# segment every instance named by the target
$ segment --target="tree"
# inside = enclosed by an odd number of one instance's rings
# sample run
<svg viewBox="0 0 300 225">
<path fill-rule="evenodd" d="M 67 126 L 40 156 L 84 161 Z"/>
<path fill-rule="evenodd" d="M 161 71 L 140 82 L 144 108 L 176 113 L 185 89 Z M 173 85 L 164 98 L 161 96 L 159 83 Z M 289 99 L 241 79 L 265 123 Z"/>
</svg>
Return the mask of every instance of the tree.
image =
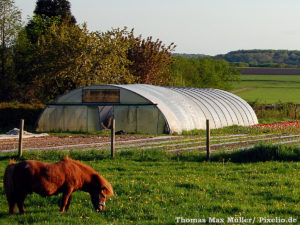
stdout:
<svg viewBox="0 0 300 225">
<path fill-rule="evenodd" d="M 22 25 L 21 20 L 21 13 L 15 5 L 13 0 L 0 0 L 0 30 L 1 40 L 0 47 L 1 61 L 0 90 L 0 99 L 3 99 L 3 97 L 9 88 L 11 79 L 10 75 L 12 75 L 11 71 L 13 66 L 12 63 L 12 46 L 17 35 Z"/>
<path fill-rule="evenodd" d="M 32 43 L 36 43 L 39 37 L 43 34 L 54 24 L 59 25 L 64 22 L 64 24 L 67 20 L 70 25 L 76 25 L 76 18 L 72 15 L 70 7 L 71 7 L 69 1 L 65 0 L 38 0 L 36 3 L 36 7 L 34 11 L 34 15 L 31 19 L 26 26 L 26 30 L 28 37 Z"/>
<path fill-rule="evenodd" d="M 27 25 L 25 29 L 27 36 L 31 42 L 32 43 L 36 43 L 40 37 L 42 35 L 46 33 L 49 28 L 53 25 L 59 25 L 61 22 L 61 18 L 60 16 L 50 17 L 43 17 L 39 15 L 35 15 L 30 21 Z"/>
<path fill-rule="evenodd" d="M 0 0 L 0 28 L 1 42 L 1 46 L 2 48 L 6 48 L 11 46 L 21 27 L 22 26 L 21 19 L 21 11 L 14 5 L 14 1 L 12 0 Z"/>
<path fill-rule="evenodd" d="M 62 21 L 69 17 L 70 17 L 69 23 L 76 24 L 76 20 L 74 16 L 72 15 L 71 10 L 71 6 L 68 0 L 38 0 L 34 11 L 35 15 L 40 15 L 40 16 L 48 18 L 60 16 Z"/>
<path fill-rule="evenodd" d="M 25 101 L 32 100 L 40 101 L 44 103 L 72 89 L 88 85 L 113 83 L 118 84 L 141 83 L 156 84 L 161 85 L 169 82 L 170 73 L 169 66 L 173 60 L 173 58 L 170 52 L 174 46 L 172 43 L 168 48 L 164 46 L 160 40 L 152 41 L 151 37 L 143 40 L 140 36 L 136 39 L 133 35 L 133 32 L 128 32 L 127 28 L 121 29 L 113 29 L 109 31 L 101 33 L 88 31 L 85 24 L 83 26 L 71 25 L 67 19 L 60 24 L 53 23 L 50 28 L 40 35 L 36 43 L 26 43 L 26 38 L 20 40 L 20 46 L 27 46 L 26 48 L 22 47 L 22 50 L 16 59 L 18 60 L 17 65 L 20 83 L 24 83 Z M 44 19 L 38 23 L 43 27 Z"/>
<path fill-rule="evenodd" d="M 129 68 L 131 73 L 138 78 L 139 82 L 142 83 L 157 85 L 167 85 L 171 76 L 170 69 L 169 71 L 170 65 L 174 62 L 174 58 L 171 53 L 176 47 L 173 42 L 169 46 L 165 46 L 158 38 L 156 41 L 152 41 L 152 37 L 148 37 L 147 39 L 143 39 L 141 35 L 137 37 L 134 36 L 134 30 L 132 30 L 127 38 L 131 41 L 132 45 L 128 53 L 128 58 L 132 63 Z"/>
<path fill-rule="evenodd" d="M 171 85 L 176 86 L 184 86 L 206 88 L 216 88 L 224 90 L 230 90 L 232 86 L 232 81 L 239 81 L 239 73 L 237 69 L 224 60 L 220 60 L 211 58 L 198 58 L 200 59 L 192 58 L 189 59 L 181 57 L 176 57 L 176 60 L 174 64 L 172 64 L 172 70 Z"/>
<path fill-rule="evenodd" d="M 135 77 L 131 75 L 128 69 L 130 62 L 127 58 L 127 53 L 130 46 L 130 42 L 124 40 L 123 34 L 123 30 L 116 29 L 104 33 L 94 32 L 89 32 L 85 24 L 80 27 L 76 25 L 71 25 L 67 20 L 60 25 L 53 24 L 47 32 L 39 37 L 37 43 L 31 45 L 31 58 L 26 57 L 20 60 L 18 64 L 23 72 L 21 78 L 28 84 L 24 87 L 25 97 L 25 101 L 39 101 L 45 103 L 54 98 L 72 89 L 88 85 L 114 83 L 118 84 L 131 83 L 135 83 Z"/>
</svg>

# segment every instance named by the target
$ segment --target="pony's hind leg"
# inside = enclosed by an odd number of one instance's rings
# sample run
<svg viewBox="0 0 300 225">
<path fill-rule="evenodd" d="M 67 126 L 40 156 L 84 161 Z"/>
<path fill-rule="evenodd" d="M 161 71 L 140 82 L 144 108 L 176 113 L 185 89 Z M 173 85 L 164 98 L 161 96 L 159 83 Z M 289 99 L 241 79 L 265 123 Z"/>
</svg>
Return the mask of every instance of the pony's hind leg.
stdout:
<svg viewBox="0 0 300 225">
<path fill-rule="evenodd" d="M 9 202 L 9 215 L 13 215 L 15 211 L 16 207 L 16 203 L 14 202 Z"/>
<path fill-rule="evenodd" d="M 18 199 L 17 203 L 19 210 L 20 214 L 25 214 L 24 206 L 24 202 L 27 195 L 28 194 L 23 193 L 25 194 L 20 195 Z"/>
</svg>

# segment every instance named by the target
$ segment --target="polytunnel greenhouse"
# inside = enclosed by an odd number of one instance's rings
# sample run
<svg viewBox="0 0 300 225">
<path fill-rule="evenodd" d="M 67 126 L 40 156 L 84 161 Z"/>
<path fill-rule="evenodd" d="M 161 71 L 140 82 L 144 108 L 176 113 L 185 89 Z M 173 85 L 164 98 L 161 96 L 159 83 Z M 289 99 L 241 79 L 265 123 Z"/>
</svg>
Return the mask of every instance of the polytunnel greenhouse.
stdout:
<svg viewBox="0 0 300 225">
<path fill-rule="evenodd" d="M 212 129 L 235 125 L 246 126 L 257 124 L 258 121 L 255 113 L 249 104 L 239 97 L 233 94 L 222 90 L 206 88 L 165 87 L 141 84 L 133 84 L 129 85 L 98 85 L 79 88 L 61 96 L 51 102 L 44 110 L 39 119 L 37 129 L 39 131 L 76 131 L 93 132 L 110 128 L 112 118 L 115 118 L 116 131 L 123 131 L 129 133 L 145 133 L 152 134 L 171 133 L 179 133 L 195 129 L 205 129 L 207 119 L 210 120 L 210 126 Z"/>
</svg>

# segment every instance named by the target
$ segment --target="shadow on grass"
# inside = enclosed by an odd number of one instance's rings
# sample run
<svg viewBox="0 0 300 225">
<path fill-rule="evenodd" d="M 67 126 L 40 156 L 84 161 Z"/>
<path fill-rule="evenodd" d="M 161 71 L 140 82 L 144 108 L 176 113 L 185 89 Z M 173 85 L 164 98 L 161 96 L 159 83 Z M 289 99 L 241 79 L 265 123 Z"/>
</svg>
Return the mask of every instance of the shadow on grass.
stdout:
<svg viewBox="0 0 300 225">
<path fill-rule="evenodd" d="M 201 188 L 197 185 L 192 183 L 176 183 L 175 186 L 181 188 L 190 189 L 188 190 L 193 189 L 199 189 Z"/>
<path fill-rule="evenodd" d="M 231 154 L 231 158 L 233 162 L 256 162 L 275 161 L 300 161 L 300 148 L 298 147 L 275 146 L 265 145 L 260 145 L 248 150 L 243 151 L 235 152 Z"/>
<path fill-rule="evenodd" d="M 7 209 L 7 212 L 0 212 L 0 218 L 5 219 L 9 217 L 8 209 Z M 8 208 L 8 207 L 7 207 Z"/>
<path fill-rule="evenodd" d="M 283 146 L 263 145 L 259 145 L 250 149 L 231 152 L 227 152 L 213 153 L 211 155 L 211 161 L 216 162 L 229 162 L 227 161 L 238 163 L 263 162 L 268 161 L 300 161 L 300 147 Z M 186 161 L 201 162 L 206 160 L 206 155 L 197 153 L 183 153 L 172 157 L 175 160 L 182 161 Z"/>
<path fill-rule="evenodd" d="M 16 158 L 16 156 L 10 155 L 0 155 L 0 161 L 5 161 L 11 159 Z"/>
</svg>

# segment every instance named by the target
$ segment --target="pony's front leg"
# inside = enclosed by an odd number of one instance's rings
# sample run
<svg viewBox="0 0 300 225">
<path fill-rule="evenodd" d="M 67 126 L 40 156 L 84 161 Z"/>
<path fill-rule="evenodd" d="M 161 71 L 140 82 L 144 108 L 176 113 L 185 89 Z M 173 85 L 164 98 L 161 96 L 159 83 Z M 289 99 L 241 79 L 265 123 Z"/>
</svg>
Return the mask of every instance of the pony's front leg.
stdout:
<svg viewBox="0 0 300 225">
<path fill-rule="evenodd" d="M 61 205 L 60 212 L 64 213 L 62 212 L 64 212 L 66 207 L 68 204 L 69 199 L 71 196 L 73 190 L 72 189 L 68 189 L 64 192 L 63 193 Z"/>
<path fill-rule="evenodd" d="M 68 211 L 69 210 L 70 202 L 71 204 L 72 195 L 70 195 L 69 199 L 65 208 L 65 211 Z"/>
</svg>

